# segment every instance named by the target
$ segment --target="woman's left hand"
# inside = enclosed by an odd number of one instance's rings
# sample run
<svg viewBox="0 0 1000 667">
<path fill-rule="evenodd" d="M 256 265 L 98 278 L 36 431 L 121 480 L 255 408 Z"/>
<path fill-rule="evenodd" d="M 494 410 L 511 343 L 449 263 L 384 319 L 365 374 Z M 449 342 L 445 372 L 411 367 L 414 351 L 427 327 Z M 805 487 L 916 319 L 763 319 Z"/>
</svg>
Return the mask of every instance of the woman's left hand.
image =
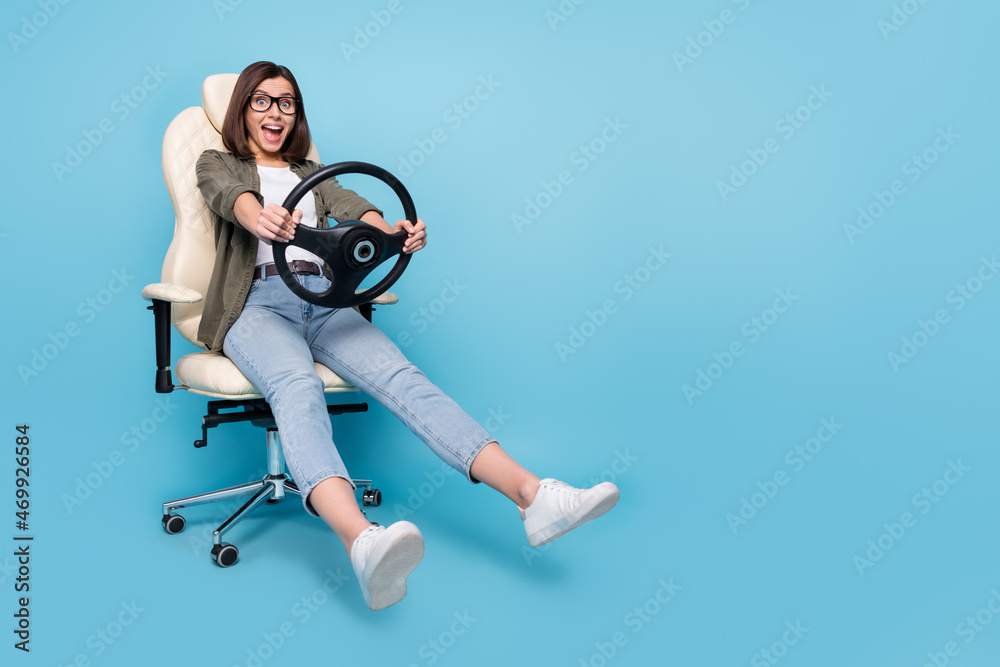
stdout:
<svg viewBox="0 0 1000 667">
<path fill-rule="evenodd" d="M 396 222 L 394 229 L 396 232 L 405 231 L 408 233 L 408 238 L 404 244 L 403 253 L 411 254 L 425 247 L 427 238 L 426 228 L 425 224 L 419 217 L 415 225 L 404 219 Z"/>
</svg>

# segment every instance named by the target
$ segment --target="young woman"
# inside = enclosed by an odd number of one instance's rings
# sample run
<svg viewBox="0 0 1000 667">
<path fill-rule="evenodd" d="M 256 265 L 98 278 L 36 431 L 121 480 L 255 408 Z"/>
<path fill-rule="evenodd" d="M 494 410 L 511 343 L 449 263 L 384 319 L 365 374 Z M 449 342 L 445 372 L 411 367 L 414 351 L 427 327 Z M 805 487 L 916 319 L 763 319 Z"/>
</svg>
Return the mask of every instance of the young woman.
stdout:
<svg viewBox="0 0 1000 667">
<path fill-rule="evenodd" d="M 393 343 L 355 310 L 318 307 L 298 299 L 276 275 L 270 242 L 292 240 L 298 225 L 327 227 L 326 219 L 358 219 L 390 233 L 406 230 L 405 253 L 423 249 L 428 237 L 424 221 L 387 223 L 374 205 L 330 179 L 319 185 L 290 212 L 280 207 L 291 188 L 321 166 L 305 159 L 311 140 L 301 93 L 292 72 L 269 61 L 249 65 L 238 78 L 223 125 L 223 141 L 228 152 L 206 150 L 197 163 L 198 186 L 215 217 L 217 255 L 198 336 L 211 350 L 221 350 L 263 394 L 273 410 L 289 471 L 301 490 L 307 510 L 327 522 L 346 547 L 367 604 L 377 610 L 398 602 L 406 593 L 405 579 L 423 557 L 423 538 L 414 524 L 403 520 L 386 527 L 370 523 L 360 511 L 351 479 L 334 445 L 322 385 L 312 365 L 317 360 L 377 400 L 399 418 L 439 456 L 473 482 L 484 482 L 517 504 L 531 545 L 540 546 L 609 511 L 619 499 L 618 488 L 606 482 L 582 491 L 552 479 L 540 479 L 514 461 L 491 436 L 401 354 Z M 285 254 L 300 283 L 318 293 L 329 286 L 321 259 L 292 245 Z"/>
</svg>

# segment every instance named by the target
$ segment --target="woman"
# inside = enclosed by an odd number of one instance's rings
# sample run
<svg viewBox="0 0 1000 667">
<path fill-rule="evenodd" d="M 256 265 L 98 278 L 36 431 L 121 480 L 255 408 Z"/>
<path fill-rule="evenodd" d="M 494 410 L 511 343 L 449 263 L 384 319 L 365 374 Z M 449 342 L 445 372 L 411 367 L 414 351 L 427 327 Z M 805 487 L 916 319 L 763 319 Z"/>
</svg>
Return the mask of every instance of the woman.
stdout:
<svg viewBox="0 0 1000 667">
<path fill-rule="evenodd" d="M 298 85 L 288 68 L 260 61 L 244 69 L 236 84 L 223 125 L 223 142 L 229 153 L 207 150 L 197 164 L 198 185 L 216 219 L 217 254 L 198 337 L 212 350 L 221 350 L 264 395 L 274 413 L 289 471 L 299 487 L 307 510 L 329 524 L 347 549 L 366 602 L 374 610 L 396 603 L 406 594 L 405 579 L 422 558 L 424 547 L 419 529 L 403 520 L 386 527 L 370 523 L 360 511 L 351 479 L 334 445 L 322 385 L 312 366 L 315 359 L 374 398 L 396 415 L 439 456 L 473 482 L 484 482 L 517 504 L 531 545 L 537 547 L 610 510 L 619 498 L 618 488 L 606 482 L 582 491 L 552 479 L 541 480 L 509 457 L 495 440 L 403 357 L 394 344 L 355 310 L 322 308 L 299 300 L 276 276 L 270 242 L 292 240 L 297 225 L 324 226 L 326 218 L 358 219 L 390 233 L 406 230 L 405 253 L 417 252 L 427 244 L 425 222 L 401 220 L 390 226 L 376 207 L 331 179 L 319 185 L 291 213 L 280 206 L 294 185 L 321 166 L 304 158 L 312 143 Z M 292 245 L 285 256 L 306 289 L 319 293 L 329 286 L 320 258 Z"/>
</svg>

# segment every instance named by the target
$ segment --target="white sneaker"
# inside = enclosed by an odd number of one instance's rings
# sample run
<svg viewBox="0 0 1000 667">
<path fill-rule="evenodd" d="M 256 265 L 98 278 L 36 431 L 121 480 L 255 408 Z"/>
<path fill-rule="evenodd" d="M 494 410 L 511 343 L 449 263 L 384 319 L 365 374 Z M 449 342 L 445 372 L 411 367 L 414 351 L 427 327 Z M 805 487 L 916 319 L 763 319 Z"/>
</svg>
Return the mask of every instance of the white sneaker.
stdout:
<svg viewBox="0 0 1000 667">
<path fill-rule="evenodd" d="M 372 610 L 382 609 L 400 601 L 406 595 L 406 578 L 423 558 L 424 545 L 421 533 L 415 525 L 407 521 L 398 521 L 387 528 L 376 524 L 363 531 L 353 543 L 350 554 L 350 560 L 360 584 L 365 601 Z"/>
<path fill-rule="evenodd" d="M 524 523 L 529 543 L 534 547 L 543 546 L 579 526 L 603 515 L 615 506 L 619 499 L 620 493 L 616 485 L 610 482 L 603 482 L 589 489 L 577 489 L 554 479 L 548 478 L 540 481 L 539 489 L 531 505 L 526 509 L 518 509 Z"/>
</svg>

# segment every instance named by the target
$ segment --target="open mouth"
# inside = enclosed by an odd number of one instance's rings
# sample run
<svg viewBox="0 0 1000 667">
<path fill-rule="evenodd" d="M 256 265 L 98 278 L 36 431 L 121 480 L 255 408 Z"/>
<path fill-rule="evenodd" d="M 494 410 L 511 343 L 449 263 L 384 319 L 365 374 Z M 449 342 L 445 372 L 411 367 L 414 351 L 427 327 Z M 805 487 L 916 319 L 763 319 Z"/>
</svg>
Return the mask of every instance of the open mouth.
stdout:
<svg viewBox="0 0 1000 667">
<path fill-rule="evenodd" d="M 263 137 L 268 143 L 278 143 L 281 139 L 284 128 L 282 126 L 273 124 L 265 124 L 261 126 Z"/>
</svg>

